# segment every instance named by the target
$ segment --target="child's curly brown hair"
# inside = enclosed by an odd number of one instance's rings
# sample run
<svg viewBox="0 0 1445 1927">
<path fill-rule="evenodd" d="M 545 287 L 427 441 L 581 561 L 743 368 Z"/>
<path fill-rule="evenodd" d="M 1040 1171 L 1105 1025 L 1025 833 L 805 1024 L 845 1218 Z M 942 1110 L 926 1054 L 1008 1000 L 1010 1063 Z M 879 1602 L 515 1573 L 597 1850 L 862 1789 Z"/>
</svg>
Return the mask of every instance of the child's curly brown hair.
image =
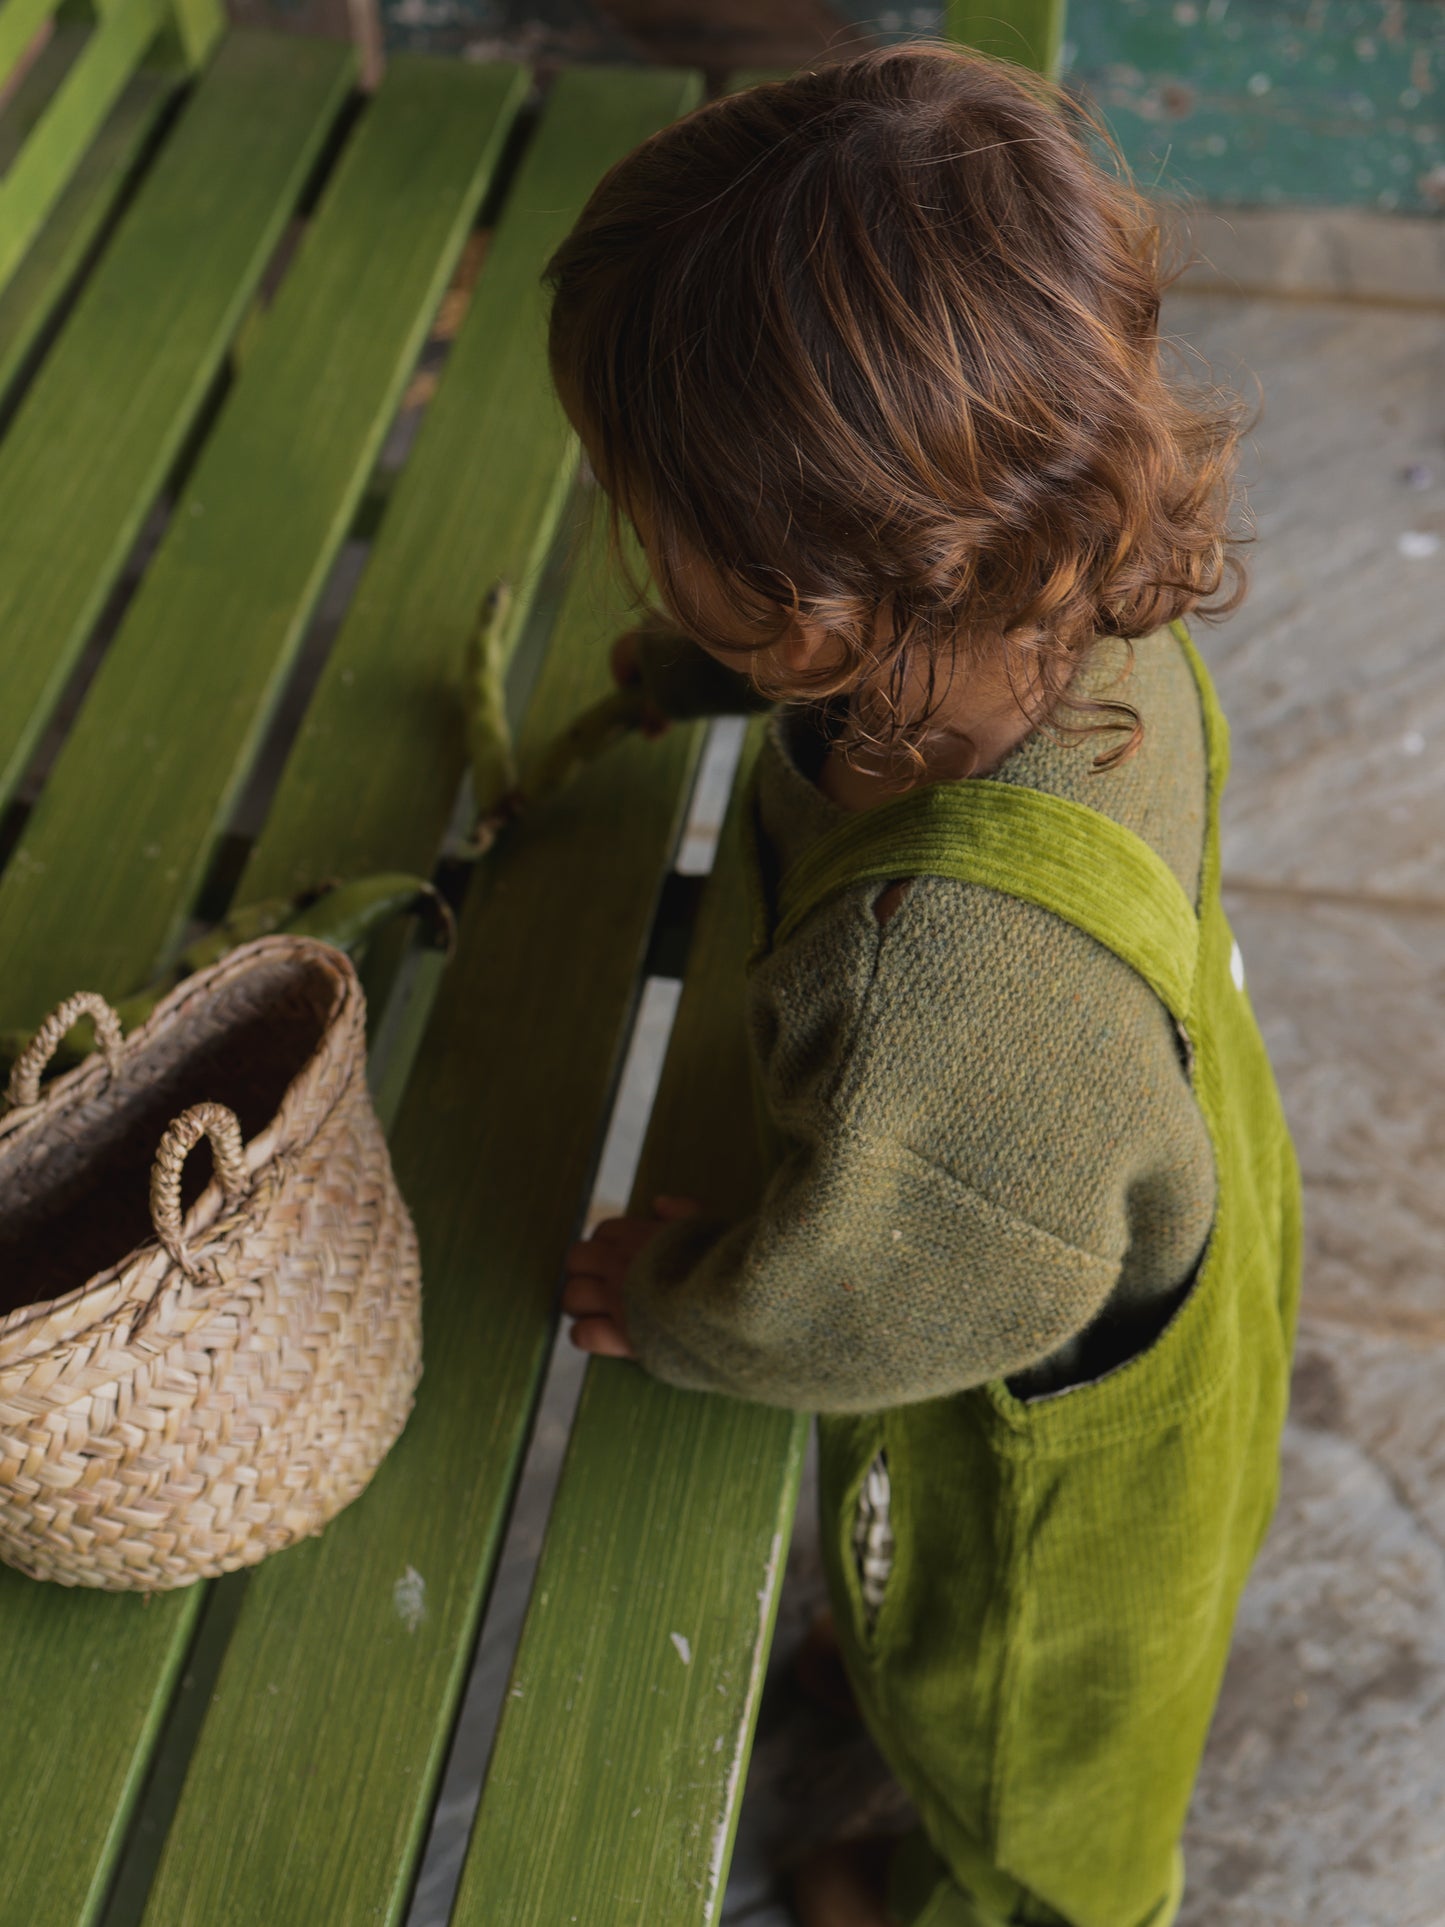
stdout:
<svg viewBox="0 0 1445 1927">
<path fill-rule="evenodd" d="M 1158 320 L 1165 275 L 1158 219 L 1147 201 L 1088 150 L 1095 122 L 1059 88 L 1025 71 L 942 43 L 915 41 L 714 100 L 655 135 L 609 170 L 547 268 L 553 377 L 581 418 L 613 519 L 643 510 L 658 589 L 675 610 L 683 559 L 702 560 L 737 628 L 701 639 L 736 649 L 740 632 L 770 645 L 803 613 L 827 630 L 834 662 L 787 681 L 776 656 L 759 654 L 750 672 L 765 695 L 814 700 L 849 694 L 842 750 L 922 765 L 918 745 L 956 667 L 1002 652 L 1014 692 L 1036 725 L 1059 723 L 1070 679 L 1097 635 L 1138 639 L 1188 611 L 1225 614 L 1244 593 L 1229 520 L 1240 413 L 1232 399 L 1171 386 L 1162 370 Z M 1140 739 L 1138 714 L 1118 702 L 1091 705 L 1128 738 L 1095 762 L 1109 768 Z M 911 669 L 923 673 L 924 706 L 904 702 Z"/>
</svg>

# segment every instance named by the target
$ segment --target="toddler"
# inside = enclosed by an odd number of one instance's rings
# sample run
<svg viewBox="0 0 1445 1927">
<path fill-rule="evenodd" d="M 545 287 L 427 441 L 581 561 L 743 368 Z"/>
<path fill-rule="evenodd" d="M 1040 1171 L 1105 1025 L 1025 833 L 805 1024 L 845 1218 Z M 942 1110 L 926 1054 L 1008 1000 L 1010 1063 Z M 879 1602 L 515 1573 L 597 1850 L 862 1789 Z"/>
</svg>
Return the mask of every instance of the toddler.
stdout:
<svg viewBox="0 0 1445 1927">
<path fill-rule="evenodd" d="M 1177 391 L 1161 371 L 1159 237 L 1149 208 L 1099 159 L 1079 109 L 1041 79 L 945 45 L 914 42 L 713 101 L 645 143 L 608 173 L 550 266 L 552 373 L 615 518 L 636 528 L 663 610 L 617 644 L 613 666 L 667 717 L 772 707 L 744 818 L 757 936 L 748 968 L 748 1024 L 771 1174 L 754 1216 L 726 1223 L 685 1199 L 603 1225 L 569 1254 L 563 1304 L 584 1350 L 635 1359 L 670 1384 L 819 1413 L 821 1526 L 839 1647 L 858 1708 L 922 1818 L 896 1843 L 838 1844 L 803 1867 L 795 1902 L 811 1927 L 1169 1927 L 1182 1896 L 1181 1835 L 1243 1583 L 1273 1508 L 1299 1272 L 1298 1177 L 1219 893 L 1218 812 L 1227 730 L 1181 618 L 1233 607 L 1240 591 L 1227 528 L 1238 415 L 1217 397 Z"/>
</svg>

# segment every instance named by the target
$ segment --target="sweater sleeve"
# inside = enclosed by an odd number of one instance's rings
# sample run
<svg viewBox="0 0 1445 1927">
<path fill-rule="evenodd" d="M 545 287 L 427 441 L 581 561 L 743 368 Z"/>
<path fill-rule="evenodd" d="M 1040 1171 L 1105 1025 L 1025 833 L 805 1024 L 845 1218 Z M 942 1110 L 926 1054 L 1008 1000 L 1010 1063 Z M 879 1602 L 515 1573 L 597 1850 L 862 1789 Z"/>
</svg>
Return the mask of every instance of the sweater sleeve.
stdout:
<svg viewBox="0 0 1445 1927">
<path fill-rule="evenodd" d="M 670 1383 L 797 1409 L 830 1412 L 865 1411 L 942 1396 L 1024 1369 L 1058 1351 L 1102 1310 L 1119 1276 L 1120 1260 L 1079 1249 L 1005 1211 L 896 1141 L 865 1137 L 834 1120 L 834 1129 L 819 1129 L 779 1165 L 754 1217 L 732 1224 L 698 1218 L 670 1223 L 640 1254 L 624 1281 L 629 1338 L 644 1369 Z"/>
<path fill-rule="evenodd" d="M 758 691 L 745 671 L 730 669 L 659 618 L 646 620 L 637 630 L 638 667 L 644 692 L 667 716 L 679 721 L 708 716 L 761 712 L 773 707 L 771 701 Z"/>
</svg>

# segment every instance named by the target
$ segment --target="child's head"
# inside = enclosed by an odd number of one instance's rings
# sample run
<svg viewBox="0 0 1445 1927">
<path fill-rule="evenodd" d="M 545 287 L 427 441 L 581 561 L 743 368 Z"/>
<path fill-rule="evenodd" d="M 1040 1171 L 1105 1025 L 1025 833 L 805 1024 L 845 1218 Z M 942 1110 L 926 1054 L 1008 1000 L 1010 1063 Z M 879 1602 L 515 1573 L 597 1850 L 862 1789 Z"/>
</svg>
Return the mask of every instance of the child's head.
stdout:
<svg viewBox="0 0 1445 1927">
<path fill-rule="evenodd" d="M 552 373 L 614 507 L 638 527 L 661 598 L 682 626 L 715 652 L 745 650 L 755 682 L 774 697 L 852 696 L 845 744 L 908 752 L 953 676 L 1009 677 L 1036 721 L 1051 715 L 1094 636 L 1140 637 L 1216 595 L 1234 565 L 1225 530 L 1238 417 L 1215 398 L 1193 402 L 1165 384 L 1156 329 L 1162 281 L 1157 224 L 1145 202 L 1088 155 L 1082 113 L 1059 91 L 1023 72 L 934 42 L 887 49 L 713 101 L 648 140 L 608 172 L 550 265 Z"/>
</svg>

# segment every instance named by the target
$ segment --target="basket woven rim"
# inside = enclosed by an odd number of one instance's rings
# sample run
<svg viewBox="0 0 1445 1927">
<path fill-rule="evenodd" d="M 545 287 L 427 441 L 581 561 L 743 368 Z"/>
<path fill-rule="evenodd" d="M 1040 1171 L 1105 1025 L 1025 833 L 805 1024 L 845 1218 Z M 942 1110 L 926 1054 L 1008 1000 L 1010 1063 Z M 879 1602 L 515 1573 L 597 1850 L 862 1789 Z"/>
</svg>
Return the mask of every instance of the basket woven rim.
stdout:
<svg viewBox="0 0 1445 1927">
<path fill-rule="evenodd" d="M 288 1083 L 272 1118 L 243 1148 L 252 1191 L 283 1150 L 288 1157 L 304 1148 L 319 1127 L 316 1119 L 298 1129 L 293 1122 L 309 1087 L 365 1023 L 365 1001 L 354 966 L 345 951 L 315 938 L 280 933 L 254 939 L 185 979 L 121 1042 L 118 1076 L 183 1016 L 189 1006 L 256 968 L 294 960 L 330 972 L 335 985 L 320 1041 Z M 128 1300 L 149 1296 L 171 1266 L 171 1259 L 153 1236 L 62 1295 L 19 1307 L 0 1319 L 0 1368 L 74 1341 Z M 0 1148 L 39 1128 L 113 1075 L 98 1051 L 48 1084 L 37 1104 L 0 1115 Z M 221 1185 L 213 1178 L 185 1216 L 184 1235 L 192 1246 L 216 1226 L 225 1208 Z M 64 1329 L 26 1338 L 27 1330 L 59 1319 Z"/>
</svg>

